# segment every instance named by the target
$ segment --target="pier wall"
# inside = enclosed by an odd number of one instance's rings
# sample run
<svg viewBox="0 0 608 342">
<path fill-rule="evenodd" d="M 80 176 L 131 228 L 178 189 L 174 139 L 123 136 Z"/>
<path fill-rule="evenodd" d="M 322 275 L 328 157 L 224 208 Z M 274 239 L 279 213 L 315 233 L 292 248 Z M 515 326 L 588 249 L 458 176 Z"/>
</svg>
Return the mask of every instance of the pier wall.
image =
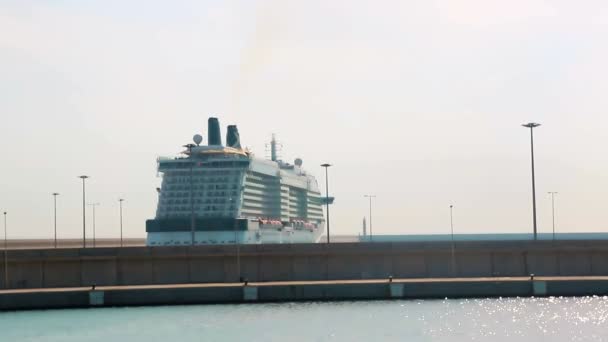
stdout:
<svg viewBox="0 0 608 342">
<path fill-rule="evenodd" d="M 510 297 L 585 296 L 595 295 L 602 296 L 608 295 L 608 277 L 564 277 L 472 278 L 373 280 L 349 280 L 294 282 L 206 284 L 126 286 L 49 289 L 0 290 L 0 311 L 7 310 L 110 307 L 124 306 L 231 303 L 356 300 L 423 299 Z"/>
<path fill-rule="evenodd" d="M 166 247 L 145 247 L 66 249 L 10 250 L 6 254 L 8 267 L 8 288 L 4 280 L 4 251 L 0 251 L 0 289 L 50 288 L 57 287 L 146 285 L 151 284 L 218 283 L 235 282 L 241 277 L 252 282 L 337 280 L 358 279 L 407 278 L 490 277 L 516 277 L 534 274 L 538 276 L 608 276 L 608 241 L 496 241 L 456 242 L 453 251 L 450 242 L 343 243 L 329 244 L 240 245 L 238 251 L 235 245 Z"/>
</svg>

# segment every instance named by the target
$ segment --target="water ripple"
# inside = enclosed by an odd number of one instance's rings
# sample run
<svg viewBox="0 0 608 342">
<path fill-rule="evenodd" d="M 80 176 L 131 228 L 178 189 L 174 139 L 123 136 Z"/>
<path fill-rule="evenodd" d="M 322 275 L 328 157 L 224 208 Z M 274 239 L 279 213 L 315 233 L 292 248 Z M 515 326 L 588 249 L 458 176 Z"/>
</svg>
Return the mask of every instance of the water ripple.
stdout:
<svg viewBox="0 0 608 342">
<path fill-rule="evenodd" d="M 608 341 L 608 297 L 583 297 L 513 298 L 480 299 L 344 302 L 323 303 L 319 302 L 268 304 L 155 307 L 13 312 L 0 313 L 0 328 L 3 340 L 28 341 L 153 341 L 173 338 L 182 341 L 232 341 L 236 340 L 257 341 L 366 341 L 374 340 L 393 341 L 537 341 Z"/>
</svg>

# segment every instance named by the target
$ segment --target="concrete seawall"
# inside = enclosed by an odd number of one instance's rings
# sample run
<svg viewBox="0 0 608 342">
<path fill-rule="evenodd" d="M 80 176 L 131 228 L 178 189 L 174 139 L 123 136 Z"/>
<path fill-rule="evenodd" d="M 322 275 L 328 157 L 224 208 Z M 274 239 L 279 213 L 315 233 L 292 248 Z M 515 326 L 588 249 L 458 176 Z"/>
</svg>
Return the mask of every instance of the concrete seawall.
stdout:
<svg viewBox="0 0 608 342">
<path fill-rule="evenodd" d="M 400 279 L 390 282 L 386 280 L 294 282 L 252 283 L 245 285 L 239 283 L 139 286 L 83 288 L 12 290 L 0 291 L 0 310 L 80 308 L 92 307 L 192 304 L 229 303 L 281 302 L 290 301 L 348 300 L 392 299 L 489 297 L 540 296 L 561 296 L 608 295 L 608 277 L 572 277 L 568 278 L 536 277 L 533 281 L 530 277 L 519 278 L 409 279 Z"/>
<path fill-rule="evenodd" d="M 8 285 L 0 278 L 0 289 L 52 288 L 89 286 L 93 284 L 100 286 L 116 286 L 162 284 L 212 283 L 232 283 L 242 277 L 254 282 L 386 279 L 390 276 L 397 278 L 497 277 L 525 277 L 532 273 L 538 276 L 608 276 L 608 241 L 501 241 L 479 242 L 456 242 L 452 258 L 452 245 L 448 242 L 351 243 L 325 244 L 244 245 L 237 247 L 232 245 L 183 247 L 146 247 L 67 249 L 10 250 L 7 254 L 8 274 Z M 0 261 L 0 276 L 4 277 L 4 263 Z"/>
</svg>

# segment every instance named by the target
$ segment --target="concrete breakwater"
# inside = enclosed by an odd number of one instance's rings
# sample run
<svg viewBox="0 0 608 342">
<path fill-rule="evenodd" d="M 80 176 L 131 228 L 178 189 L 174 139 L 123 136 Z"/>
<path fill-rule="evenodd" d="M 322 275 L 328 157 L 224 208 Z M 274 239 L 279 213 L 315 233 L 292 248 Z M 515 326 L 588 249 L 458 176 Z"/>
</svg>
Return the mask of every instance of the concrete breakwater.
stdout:
<svg viewBox="0 0 608 342">
<path fill-rule="evenodd" d="M 333 244 L 233 245 L 165 247 L 147 247 L 64 249 L 8 250 L 6 257 L 8 271 L 5 278 L 4 262 L 0 263 L 0 289 L 32 289 L 68 287 L 146 285 L 237 282 L 240 278 L 255 282 L 342 280 L 354 280 L 400 278 L 501 277 L 528 277 L 531 273 L 540 276 L 608 276 L 608 241 L 494 241 L 458 242 L 453 245 L 447 242 L 349 243 Z"/>
<path fill-rule="evenodd" d="M 55 247 L 55 241 L 52 239 L 9 239 L 7 242 L 7 246 L 9 250 L 20 249 L 51 249 Z M 86 244 L 90 247 L 94 245 L 99 248 L 104 247 L 117 247 L 121 246 L 121 240 L 116 238 L 98 238 L 96 239 L 87 239 Z M 57 248 L 80 248 L 83 243 L 83 239 L 57 239 Z M 146 238 L 126 238 L 122 240 L 123 247 L 131 247 L 146 246 Z"/>
<path fill-rule="evenodd" d="M 299 301 L 392 299 L 492 297 L 557 296 L 608 295 L 608 277 L 497 277 L 493 278 L 410 279 L 295 282 L 195 284 L 82 288 L 7 290 L 0 291 L 0 310 L 71 308 L 93 307 L 225 303 L 243 303 Z"/>
</svg>

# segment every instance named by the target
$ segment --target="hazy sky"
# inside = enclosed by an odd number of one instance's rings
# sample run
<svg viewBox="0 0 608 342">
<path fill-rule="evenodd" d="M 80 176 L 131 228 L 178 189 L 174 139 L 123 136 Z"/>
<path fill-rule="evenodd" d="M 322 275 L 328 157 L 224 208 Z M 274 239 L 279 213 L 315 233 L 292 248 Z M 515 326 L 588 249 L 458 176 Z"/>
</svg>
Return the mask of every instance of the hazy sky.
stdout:
<svg viewBox="0 0 608 342">
<path fill-rule="evenodd" d="M 81 173 L 91 176 L 87 186 L 89 202 L 98 202 L 97 236 L 118 236 L 118 198 L 124 197 L 125 236 L 145 237 L 145 219 L 154 218 L 157 196 L 156 157 L 177 154 L 196 132 L 206 136 L 206 117 L 217 115 L 222 125 L 238 124 L 243 144 L 262 156 L 272 132 L 284 143 L 283 159 L 303 158 L 305 167 L 323 183 L 322 161 L 336 165 L 330 169 L 330 194 L 337 196 L 332 212 L 333 233 L 357 234 L 368 209 L 365 193 L 375 193 L 374 226 L 375 233 L 449 233 L 449 205 L 454 203 L 456 232 L 522 232 L 531 230 L 529 131 L 519 125 L 532 120 L 544 124 L 536 132 L 538 210 L 540 231 L 551 230 L 550 191 L 557 191 L 558 231 L 608 231 L 608 159 L 606 155 L 608 123 L 608 1 L 473 0 L 367 1 L 310 0 L 302 1 L 50 1 L 0 0 L 0 208 L 9 212 L 9 237 L 52 237 L 52 192 L 59 192 L 59 237 L 76 237 L 81 235 Z"/>
</svg>

